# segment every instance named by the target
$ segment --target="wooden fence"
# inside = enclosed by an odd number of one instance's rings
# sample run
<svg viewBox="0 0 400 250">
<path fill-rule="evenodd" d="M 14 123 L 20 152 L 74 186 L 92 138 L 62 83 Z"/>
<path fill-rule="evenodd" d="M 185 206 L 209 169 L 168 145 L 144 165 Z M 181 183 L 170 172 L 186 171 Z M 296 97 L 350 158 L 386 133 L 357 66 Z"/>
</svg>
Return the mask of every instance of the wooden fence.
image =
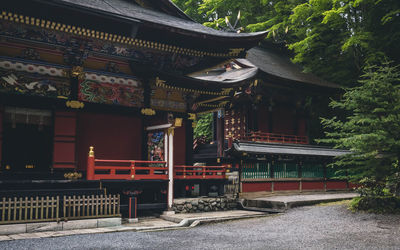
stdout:
<svg viewBox="0 0 400 250">
<path fill-rule="evenodd" d="M 226 167 L 225 165 L 219 166 L 191 166 L 178 165 L 174 166 L 174 179 L 223 179 L 223 181 L 226 177 Z"/>
<path fill-rule="evenodd" d="M 53 197 L 38 197 L 2 198 L 0 201 L 0 224 L 22 223 L 29 222 L 33 222 L 56 221 L 68 219 L 95 218 L 120 216 L 120 195 L 93 195 L 91 196 L 64 196 L 61 201 L 59 196 Z"/>
<path fill-rule="evenodd" d="M 105 217 L 109 217 L 120 216 L 120 195 L 95 195 L 97 196 L 91 195 L 93 196 L 64 196 L 63 201 L 63 217 L 66 219 L 90 218 Z"/>
<path fill-rule="evenodd" d="M 3 198 L 0 202 L 1 217 L 0 224 L 15 223 L 29 222 L 46 221 L 51 221 L 59 219 L 59 197 L 47 197 L 15 198 Z"/>
<path fill-rule="evenodd" d="M 240 140 L 250 141 L 280 143 L 301 144 L 308 144 L 308 137 L 304 136 L 290 135 L 280 134 L 270 133 L 266 133 L 258 131 L 254 132 L 250 132 L 244 135 L 240 136 Z"/>
</svg>

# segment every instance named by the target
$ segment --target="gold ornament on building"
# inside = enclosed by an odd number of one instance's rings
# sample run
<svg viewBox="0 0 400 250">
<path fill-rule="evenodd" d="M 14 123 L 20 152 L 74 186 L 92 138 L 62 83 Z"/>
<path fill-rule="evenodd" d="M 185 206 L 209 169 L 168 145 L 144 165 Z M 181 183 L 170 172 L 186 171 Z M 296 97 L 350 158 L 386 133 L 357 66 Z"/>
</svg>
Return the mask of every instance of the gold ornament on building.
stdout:
<svg viewBox="0 0 400 250">
<path fill-rule="evenodd" d="M 70 74 L 70 76 L 76 78 L 78 78 L 80 80 L 84 80 L 85 78 L 85 72 L 83 71 L 83 67 L 79 66 L 75 66 L 71 69 Z"/>
<path fill-rule="evenodd" d="M 88 148 L 90 149 L 89 152 L 89 157 L 94 157 L 94 148 L 95 147 L 91 146 Z"/>
<path fill-rule="evenodd" d="M 171 127 L 167 129 L 167 134 L 170 135 L 174 136 L 174 127 Z"/>
<path fill-rule="evenodd" d="M 155 115 L 156 113 L 157 112 L 153 109 L 149 108 L 142 108 L 141 110 L 141 114 L 149 116 Z"/>
<path fill-rule="evenodd" d="M 174 126 L 177 127 L 181 127 L 182 125 L 183 119 L 181 118 L 175 118 Z"/>
<path fill-rule="evenodd" d="M 65 179 L 74 180 L 76 180 L 82 178 L 82 173 L 74 172 L 68 172 L 70 173 L 65 173 L 64 176 Z"/>
<path fill-rule="evenodd" d="M 196 114 L 192 113 L 188 113 L 189 117 L 188 119 L 190 120 L 194 120 L 192 121 L 196 120 Z"/>
<path fill-rule="evenodd" d="M 73 100 L 69 101 L 67 101 L 66 104 L 66 106 L 72 108 L 76 109 L 80 109 L 84 107 L 84 103 L 79 101 Z"/>
<path fill-rule="evenodd" d="M 179 47 L 173 45 L 147 41 L 135 38 L 102 32 L 81 27 L 72 26 L 65 23 L 57 23 L 53 21 L 36 18 L 29 16 L 18 15 L 14 13 L 4 11 L 0 13 L 0 19 L 8 20 L 12 22 L 23 23 L 27 25 L 36 26 L 49 29 L 80 36 L 85 37 L 124 44 L 128 46 L 146 48 L 180 54 L 199 57 L 209 56 L 212 57 L 235 57 L 245 50 L 244 48 L 230 48 L 229 52 L 225 53 L 218 53 L 210 51 L 201 51 L 187 48 Z"/>
</svg>

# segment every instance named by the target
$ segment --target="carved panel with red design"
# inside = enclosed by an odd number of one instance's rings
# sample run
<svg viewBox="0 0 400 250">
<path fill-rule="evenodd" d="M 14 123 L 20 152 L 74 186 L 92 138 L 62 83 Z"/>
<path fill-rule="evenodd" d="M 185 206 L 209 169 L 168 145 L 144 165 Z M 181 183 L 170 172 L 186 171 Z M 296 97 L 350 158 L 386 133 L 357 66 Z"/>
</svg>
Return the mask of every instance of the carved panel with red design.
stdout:
<svg viewBox="0 0 400 250">
<path fill-rule="evenodd" d="M 232 135 L 233 139 L 239 139 L 240 136 L 244 136 L 246 132 L 246 117 L 245 113 L 243 109 L 231 109 L 233 110 L 229 110 L 225 111 L 225 139 L 229 139 L 229 135 Z"/>
</svg>

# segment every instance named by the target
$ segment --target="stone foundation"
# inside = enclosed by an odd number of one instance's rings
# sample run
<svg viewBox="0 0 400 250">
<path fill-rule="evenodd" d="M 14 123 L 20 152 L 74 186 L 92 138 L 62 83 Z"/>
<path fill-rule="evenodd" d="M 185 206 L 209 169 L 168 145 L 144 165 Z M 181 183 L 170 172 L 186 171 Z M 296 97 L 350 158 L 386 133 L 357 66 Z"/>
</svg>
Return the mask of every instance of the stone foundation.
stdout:
<svg viewBox="0 0 400 250">
<path fill-rule="evenodd" d="M 204 212 L 217 211 L 232 210 L 237 208 L 237 203 L 236 199 L 224 197 L 218 197 L 212 198 L 202 197 L 200 198 L 191 198 L 175 199 L 172 208 L 176 213 L 189 213 Z"/>
</svg>

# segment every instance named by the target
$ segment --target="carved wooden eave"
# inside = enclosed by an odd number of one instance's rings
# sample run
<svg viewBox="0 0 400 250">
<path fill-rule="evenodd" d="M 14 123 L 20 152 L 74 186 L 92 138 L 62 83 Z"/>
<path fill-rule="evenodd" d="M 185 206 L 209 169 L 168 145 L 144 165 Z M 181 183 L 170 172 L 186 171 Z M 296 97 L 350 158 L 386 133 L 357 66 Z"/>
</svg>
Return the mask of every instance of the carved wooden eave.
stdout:
<svg viewBox="0 0 400 250">
<path fill-rule="evenodd" d="M 162 50 L 196 56 L 225 57 L 231 57 L 244 56 L 246 50 L 258 44 L 265 36 L 266 32 L 252 33 L 243 33 L 239 34 L 211 29 L 186 18 L 160 10 L 154 10 L 142 7 L 133 1 L 113 0 L 96 1 L 86 0 L 77 1 L 63 0 L 17 0 L 10 2 L 6 2 L 2 8 L 7 14 L 11 13 L 11 18 L 18 18 L 22 15 L 39 19 L 39 26 L 44 20 L 43 27 L 57 27 L 57 24 L 65 25 L 64 30 L 75 34 L 103 39 L 142 46 L 149 48 L 153 47 Z M 46 13 L 39 10 L 46 9 Z"/>
</svg>

